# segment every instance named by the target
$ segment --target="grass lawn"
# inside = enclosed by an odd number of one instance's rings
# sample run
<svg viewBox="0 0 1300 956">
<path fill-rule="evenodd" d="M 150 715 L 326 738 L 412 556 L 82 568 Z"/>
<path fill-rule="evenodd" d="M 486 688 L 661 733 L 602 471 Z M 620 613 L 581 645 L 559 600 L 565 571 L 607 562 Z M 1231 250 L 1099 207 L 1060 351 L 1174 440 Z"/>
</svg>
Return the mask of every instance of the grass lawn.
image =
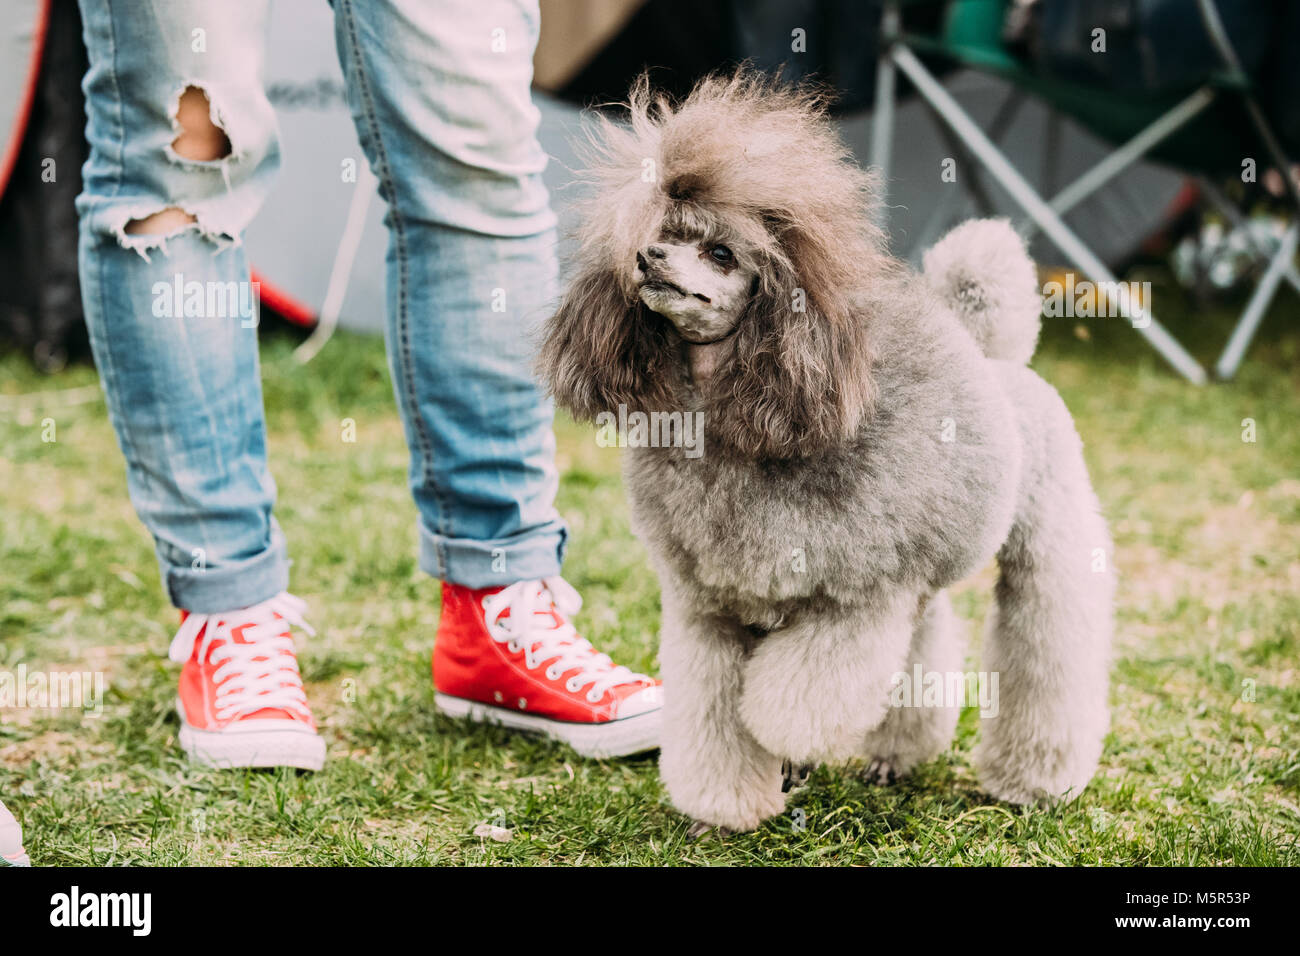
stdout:
<svg viewBox="0 0 1300 956">
<path fill-rule="evenodd" d="M 0 797 L 22 821 L 34 864 L 200 864 L 1191 864 L 1297 865 L 1300 855 L 1300 310 L 1286 290 L 1237 382 L 1198 390 L 1179 381 L 1120 320 L 1050 320 L 1035 367 L 1061 391 L 1076 417 L 1117 545 L 1120 586 L 1110 734 L 1098 774 L 1082 798 L 1066 809 L 1026 811 L 981 796 L 968 762 L 979 719 L 968 710 L 951 751 L 893 787 L 865 786 L 851 767 L 820 768 L 790 802 L 791 812 L 750 834 L 687 840 L 688 822 L 668 806 L 652 756 L 620 762 L 587 762 L 561 746 L 445 719 L 434 712 L 429 660 L 439 589 L 415 567 L 414 511 L 405 486 L 406 453 L 380 342 L 340 334 L 306 370 L 293 364 L 289 339 L 268 335 L 263 352 L 272 462 L 280 487 L 279 516 L 294 555 L 293 591 L 308 600 L 317 635 L 300 643 L 304 677 L 330 752 L 324 772 L 214 772 L 191 767 L 179 755 L 173 700 L 178 669 L 165 656 L 177 620 L 159 586 L 152 546 L 127 501 L 123 465 L 101 401 L 63 408 L 0 402 L 0 670 L 102 671 L 108 685 L 102 713 L 0 709 Z M 594 642 L 634 668 L 655 672 L 658 586 L 628 528 L 616 450 L 597 447 L 592 429 L 559 423 L 560 505 L 574 532 L 565 574 L 586 596 L 578 624 Z M 95 383 L 94 369 L 80 366 L 48 381 L 12 354 L 0 357 L 0 395 Z M 1172 327 L 1208 359 L 1230 325 L 1228 310 L 1206 317 L 1186 308 Z M 991 566 L 956 590 L 956 606 L 970 629 L 972 668 L 993 577 Z M 476 825 L 496 820 L 511 830 L 508 843 L 474 835 Z M 356 443 L 342 442 L 342 420 L 356 421 Z M 45 418 L 55 419 L 57 442 L 41 440 Z M 1178 291 L 1156 288 L 1156 304 L 1178 301 Z M 1243 419 L 1254 419 L 1257 441 L 1243 442 Z"/>
</svg>

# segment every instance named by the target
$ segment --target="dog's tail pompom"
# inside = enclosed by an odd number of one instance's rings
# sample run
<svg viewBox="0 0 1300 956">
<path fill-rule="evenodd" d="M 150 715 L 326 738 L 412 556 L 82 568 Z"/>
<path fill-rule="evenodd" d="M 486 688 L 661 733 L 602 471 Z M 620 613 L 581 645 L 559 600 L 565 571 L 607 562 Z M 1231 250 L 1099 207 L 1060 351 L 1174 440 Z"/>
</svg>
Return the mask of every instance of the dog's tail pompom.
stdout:
<svg viewBox="0 0 1300 956">
<path fill-rule="evenodd" d="M 1038 337 L 1042 307 L 1036 269 L 1020 237 L 1006 219 L 978 219 L 959 224 L 923 255 L 924 274 L 946 304 L 956 313 L 987 357 L 1026 364 L 1033 355 Z"/>
</svg>

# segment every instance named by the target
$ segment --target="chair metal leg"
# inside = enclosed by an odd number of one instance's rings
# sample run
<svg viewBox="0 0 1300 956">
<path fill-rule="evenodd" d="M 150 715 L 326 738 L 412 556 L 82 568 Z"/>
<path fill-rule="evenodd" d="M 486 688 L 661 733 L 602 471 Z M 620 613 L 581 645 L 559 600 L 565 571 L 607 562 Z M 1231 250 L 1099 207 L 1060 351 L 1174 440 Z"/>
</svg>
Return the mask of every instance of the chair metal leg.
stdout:
<svg viewBox="0 0 1300 956">
<path fill-rule="evenodd" d="M 1171 109 L 1123 145 L 1108 154 L 1105 158 L 1052 198 L 1048 204 L 1058 215 L 1063 215 L 1135 162 L 1139 160 L 1157 144 L 1184 126 L 1214 101 L 1215 93 L 1208 86 L 1200 89 Z"/>
<path fill-rule="evenodd" d="M 1198 0 L 1198 7 L 1204 28 L 1226 67 L 1242 81 L 1243 87 L 1241 94 L 1247 113 L 1272 161 L 1282 176 L 1284 186 L 1294 206 L 1300 211 L 1300 187 L 1291 171 L 1292 163 L 1266 118 L 1251 88 L 1248 77 L 1225 29 L 1213 0 Z"/>
<path fill-rule="evenodd" d="M 1232 378 L 1237 370 L 1262 319 L 1288 269 L 1294 269 L 1293 262 L 1300 237 L 1300 223 L 1293 223 L 1284 235 L 1281 245 L 1262 277 L 1215 367 L 1215 373 L 1220 379 L 1227 380 Z"/>
<path fill-rule="evenodd" d="M 1276 296 L 1276 288 L 1269 290 L 1263 286 L 1263 280 L 1268 277 L 1269 270 L 1280 265 L 1283 279 L 1300 294 L 1300 272 L 1294 263 L 1294 247 L 1290 255 L 1286 255 L 1286 233 L 1278 249 L 1271 253 L 1248 229 L 1248 219 L 1214 182 L 1205 177 L 1200 177 L 1200 185 L 1203 192 L 1233 226 L 1243 229 L 1247 239 L 1262 259 L 1266 259 L 1269 263 L 1247 306 L 1234 329 L 1228 345 L 1214 367 L 1216 376 L 1225 380 L 1234 377 L 1264 314 Z M 1248 319 L 1252 322 L 1248 329 L 1245 323 Z M 1297 228 L 1293 223 L 1292 232 Z"/>
<path fill-rule="evenodd" d="M 1262 243 L 1258 242 L 1247 227 L 1248 219 L 1241 211 L 1222 191 L 1218 186 L 1206 177 L 1199 177 L 1199 184 L 1202 191 L 1227 219 L 1236 227 L 1243 228 L 1247 239 L 1259 255 L 1260 259 L 1271 260 L 1274 255 Z M 1285 269 L 1284 279 L 1300 294 L 1300 271 L 1293 262 L 1288 262 Z"/>
<path fill-rule="evenodd" d="M 891 59 L 913 83 L 926 102 L 942 117 L 985 167 L 1038 226 L 1076 265 L 1095 280 L 1105 281 L 1118 289 L 1122 313 L 1172 367 L 1194 384 L 1203 384 L 1208 380 L 1205 370 L 1155 319 L 1142 303 L 1130 303 L 1123 287 L 1109 269 L 1073 232 L 994 145 L 960 106 L 905 45 L 899 44 L 893 48 Z"/>
<path fill-rule="evenodd" d="M 964 190 L 959 188 L 946 191 L 908 249 L 905 258 L 918 265 L 924 252 L 938 237 L 943 228 L 964 214 L 966 203 L 972 196 L 978 201 L 982 201 L 988 209 L 992 208 L 991 202 L 978 181 L 976 169 L 971 171 L 971 188 Z M 988 134 L 991 142 L 998 143 L 1015 118 L 1024 102 L 1024 96 L 1015 86 L 1009 86 L 1006 94 L 989 124 Z M 936 128 L 940 136 L 949 142 L 955 142 L 950 129 L 935 117 Z M 961 151 L 964 161 L 972 158 L 970 152 L 958 145 L 957 150 Z M 975 192 L 974 186 L 980 186 L 980 194 Z M 953 217 L 954 209 L 958 215 Z"/>
</svg>

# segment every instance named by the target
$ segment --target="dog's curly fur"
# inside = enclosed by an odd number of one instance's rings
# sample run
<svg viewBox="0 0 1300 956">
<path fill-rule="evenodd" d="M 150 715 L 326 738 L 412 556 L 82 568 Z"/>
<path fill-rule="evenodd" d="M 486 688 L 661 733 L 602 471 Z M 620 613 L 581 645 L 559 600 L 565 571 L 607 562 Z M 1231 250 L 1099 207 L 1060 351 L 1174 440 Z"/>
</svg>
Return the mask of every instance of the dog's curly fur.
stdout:
<svg viewBox="0 0 1300 956">
<path fill-rule="evenodd" d="M 781 762 L 809 763 L 867 756 L 873 775 L 891 778 L 940 753 L 952 739 L 956 707 L 891 708 L 890 688 L 899 672 L 960 672 L 965 655 L 945 589 L 997 554 L 1000 570 L 984 665 L 1000 675 L 998 715 L 985 721 L 974 757 L 984 789 L 1002 799 L 1025 802 L 1075 797 L 1094 773 L 1106 728 L 1113 579 L 1110 544 L 1069 414 L 1056 393 L 1025 366 L 1037 337 L 1039 307 L 1034 270 L 1019 239 L 1004 221 L 966 223 L 932 249 L 919 276 L 890 258 L 873 219 L 873 179 L 856 165 L 827 118 L 821 94 L 744 71 L 706 79 L 679 105 L 654 96 L 644 79 L 631 92 L 629 126 L 602 120 L 590 166 L 594 191 L 584 215 L 580 269 L 545 333 L 541 365 L 557 401 L 581 420 L 614 410 L 704 413 L 705 453 L 694 459 L 675 447 L 633 448 L 624 460 L 634 525 L 648 548 L 664 592 L 661 650 L 666 706 L 660 770 L 675 806 L 701 823 L 745 830 L 783 809 Z M 755 269 L 754 289 L 734 330 L 701 361 L 668 320 L 639 301 L 633 260 L 667 234 L 735 243 Z"/>
</svg>

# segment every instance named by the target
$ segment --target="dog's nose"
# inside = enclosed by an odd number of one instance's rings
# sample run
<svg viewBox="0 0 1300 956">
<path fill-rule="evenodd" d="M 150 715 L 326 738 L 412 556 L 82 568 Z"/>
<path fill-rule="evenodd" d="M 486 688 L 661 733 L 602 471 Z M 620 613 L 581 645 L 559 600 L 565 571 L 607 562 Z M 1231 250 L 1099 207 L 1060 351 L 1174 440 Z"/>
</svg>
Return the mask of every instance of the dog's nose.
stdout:
<svg viewBox="0 0 1300 956">
<path fill-rule="evenodd" d="M 641 252 L 636 252 L 636 263 L 638 268 L 642 271 L 648 271 L 649 268 L 648 263 L 645 257 Z"/>
</svg>

